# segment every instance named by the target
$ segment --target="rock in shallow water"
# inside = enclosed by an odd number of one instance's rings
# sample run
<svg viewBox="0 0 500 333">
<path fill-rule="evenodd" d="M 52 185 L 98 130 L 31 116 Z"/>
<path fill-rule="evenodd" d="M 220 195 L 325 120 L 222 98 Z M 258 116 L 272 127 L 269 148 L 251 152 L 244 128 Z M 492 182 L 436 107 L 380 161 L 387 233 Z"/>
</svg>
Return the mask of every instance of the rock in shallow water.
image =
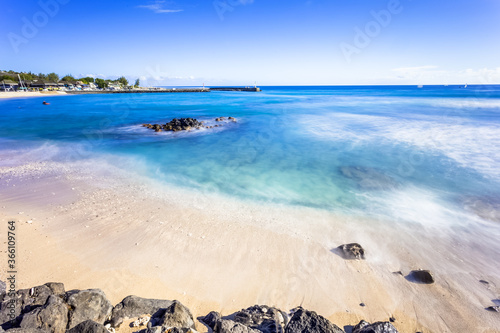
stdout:
<svg viewBox="0 0 500 333">
<path fill-rule="evenodd" d="M 165 124 L 147 124 L 149 123 L 142 124 L 142 126 L 153 130 L 156 132 L 160 132 L 164 130 L 167 131 L 171 131 L 175 132 L 180 131 L 188 131 L 192 129 L 213 128 L 212 126 L 205 126 L 203 121 L 199 121 L 193 118 L 175 118 L 169 122 Z M 227 119 L 224 117 L 220 117 L 215 119 L 216 122 L 222 122 Z M 227 118 L 232 122 L 236 122 L 236 119 L 232 117 Z M 216 128 L 223 125 L 215 125 Z"/>
<path fill-rule="evenodd" d="M 348 243 L 350 244 L 345 244 L 341 245 L 337 248 L 340 253 L 344 258 L 345 259 L 365 259 L 365 251 L 360 244 L 356 243 Z"/>
</svg>

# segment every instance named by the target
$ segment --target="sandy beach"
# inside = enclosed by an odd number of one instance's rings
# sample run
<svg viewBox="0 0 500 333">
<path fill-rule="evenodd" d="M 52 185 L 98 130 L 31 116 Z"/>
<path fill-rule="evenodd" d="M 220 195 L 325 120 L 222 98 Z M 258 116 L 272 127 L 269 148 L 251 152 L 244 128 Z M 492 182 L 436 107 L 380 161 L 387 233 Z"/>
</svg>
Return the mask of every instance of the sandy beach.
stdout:
<svg viewBox="0 0 500 333">
<path fill-rule="evenodd" d="M 19 288 L 25 288 L 51 281 L 63 282 L 67 289 L 101 288 L 114 305 L 130 294 L 151 298 L 178 299 L 192 310 L 195 318 L 216 309 L 226 315 L 255 304 L 265 304 L 288 310 L 299 305 L 318 312 L 339 326 L 354 325 L 360 320 L 383 321 L 395 316 L 394 326 L 401 332 L 498 332 L 500 320 L 496 314 L 484 310 L 499 294 L 500 278 L 479 272 L 458 270 L 456 265 L 472 248 L 457 245 L 438 236 L 425 242 L 433 246 L 420 247 L 418 241 L 422 230 L 398 224 L 391 228 L 374 221 L 358 221 L 324 211 L 271 204 L 259 204 L 178 188 L 161 186 L 147 179 L 131 178 L 129 174 L 110 165 L 96 168 L 92 160 L 80 164 L 45 162 L 6 166 L 0 169 L 1 221 L 16 220 L 18 227 Z M 347 242 L 360 242 L 368 252 L 365 261 L 347 261 L 331 250 Z M 405 276 L 411 269 L 431 269 L 437 282 L 431 285 L 414 284 L 395 272 L 401 271 Z M 198 322 L 197 329 L 203 332 L 207 329 Z M 2 244 L 6 237 L 2 231 Z M 490 284 L 480 283 L 481 278 Z"/>
<path fill-rule="evenodd" d="M 62 91 L 34 91 L 36 92 L 31 91 L 25 92 L 27 91 L 9 91 L 7 92 L 3 91 L 1 92 L 0 93 L 0 99 L 26 98 L 29 97 L 38 97 L 51 96 L 66 95 L 66 93 Z"/>
</svg>

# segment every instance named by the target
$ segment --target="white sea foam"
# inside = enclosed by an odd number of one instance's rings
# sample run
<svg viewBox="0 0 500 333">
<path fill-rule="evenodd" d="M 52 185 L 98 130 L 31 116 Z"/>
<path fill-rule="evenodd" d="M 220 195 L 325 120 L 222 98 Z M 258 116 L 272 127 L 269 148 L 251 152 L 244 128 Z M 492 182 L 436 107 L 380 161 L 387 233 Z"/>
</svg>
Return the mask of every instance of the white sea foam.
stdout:
<svg viewBox="0 0 500 333">
<path fill-rule="evenodd" d="M 298 117 L 298 122 L 300 126 L 318 139 L 336 141 L 348 141 L 354 143 L 404 143 L 425 150 L 430 153 L 434 152 L 442 154 L 454 160 L 463 167 L 471 168 L 483 174 L 491 177 L 500 178 L 500 172 L 498 168 L 500 164 L 500 128 L 494 124 L 465 121 L 461 122 L 455 119 L 419 120 L 408 120 L 381 116 L 348 114 L 344 113 L 332 113 L 328 115 L 311 115 Z"/>
</svg>

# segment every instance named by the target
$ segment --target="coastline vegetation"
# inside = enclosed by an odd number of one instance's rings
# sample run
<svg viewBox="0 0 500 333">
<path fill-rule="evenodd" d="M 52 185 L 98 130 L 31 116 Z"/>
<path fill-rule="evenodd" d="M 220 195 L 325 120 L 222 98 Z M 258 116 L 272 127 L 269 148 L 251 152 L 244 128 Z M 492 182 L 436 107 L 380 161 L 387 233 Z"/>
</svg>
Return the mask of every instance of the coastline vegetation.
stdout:
<svg viewBox="0 0 500 333">
<path fill-rule="evenodd" d="M 65 75 L 62 78 L 57 74 L 53 72 L 48 74 L 40 73 L 36 74 L 30 71 L 28 72 L 18 72 L 11 70 L 6 71 L 0 70 L 0 81 L 6 80 L 10 80 L 15 82 L 19 82 L 19 76 L 22 81 L 35 81 L 39 80 L 52 82 L 57 83 L 62 81 L 67 82 L 81 82 L 84 84 L 88 84 L 93 83 L 100 89 L 106 88 L 111 84 L 118 84 L 125 87 L 130 85 L 128 81 L 124 76 L 121 76 L 115 80 L 109 79 L 96 78 L 88 76 L 86 77 L 77 78 L 70 74 Z M 139 78 L 135 82 L 134 87 L 139 87 L 140 83 Z"/>
</svg>

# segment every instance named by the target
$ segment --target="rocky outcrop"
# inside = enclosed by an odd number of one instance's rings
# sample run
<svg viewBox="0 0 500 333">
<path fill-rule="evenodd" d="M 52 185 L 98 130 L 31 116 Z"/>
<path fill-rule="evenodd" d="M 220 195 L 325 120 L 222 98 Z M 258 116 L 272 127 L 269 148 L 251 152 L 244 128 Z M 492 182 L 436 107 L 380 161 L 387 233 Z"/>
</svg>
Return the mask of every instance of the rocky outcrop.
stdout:
<svg viewBox="0 0 500 333">
<path fill-rule="evenodd" d="M 430 284 L 434 283 L 434 279 L 430 271 L 428 270 L 413 270 L 408 274 L 407 279 L 412 282 L 424 284 Z"/>
<path fill-rule="evenodd" d="M 111 314 L 113 307 L 105 295 L 104 292 L 99 289 L 89 289 L 87 290 L 67 292 L 67 303 L 71 308 L 69 315 L 68 329 L 70 329 L 82 322 L 88 320 L 94 321 L 100 324 L 104 324 L 105 320 L 107 320 Z"/>
<path fill-rule="evenodd" d="M 66 332 L 69 333 L 109 333 L 105 326 L 99 323 L 95 322 L 91 320 L 87 320 L 80 323 L 71 329 Z"/>
<path fill-rule="evenodd" d="M 344 259 L 365 259 L 365 251 L 360 244 L 356 243 L 350 243 L 348 244 L 344 244 L 337 247 L 337 250 Z"/>
<path fill-rule="evenodd" d="M 234 321 L 265 333 L 279 333 L 283 332 L 288 320 L 287 314 L 281 311 L 281 310 L 263 305 L 256 305 L 245 309 L 244 309 L 236 313 L 234 317 Z"/>
<path fill-rule="evenodd" d="M 232 319 L 224 318 L 224 320 L 218 312 L 210 312 L 207 316 L 198 319 L 216 332 L 221 333 L 251 332 L 268 333 L 280 333 L 284 332 L 288 317 L 284 312 L 276 308 L 263 305 L 256 305 L 239 311 L 229 317 Z"/>
<path fill-rule="evenodd" d="M 130 319 L 131 327 L 124 330 L 145 333 L 196 333 L 196 327 L 191 311 L 179 301 L 173 300 L 147 299 L 135 296 L 128 296 L 113 308 L 103 291 L 96 289 L 64 291 L 64 285 L 58 283 L 48 283 L 44 285 L 17 291 L 16 297 L 19 314 L 13 322 L 1 322 L 0 333 L 4 330 L 9 333 L 116 333 L 115 329 L 126 320 Z M 264 305 L 255 305 L 239 311 L 228 317 L 223 317 L 217 312 L 212 312 L 198 320 L 206 324 L 215 333 L 343 333 L 342 329 L 315 312 L 299 307 L 293 310 L 291 318 L 282 310 Z M 397 333 L 396 329 L 388 322 L 379 322 L 372 324 L 362 321 L 354 328 L 353 333 Z M 8 301 L 5 293 L 0 295 L 2 304 Z"/>
<path fill-rule="evenodd" d="M 129 318 L 133 318 L 148 314 L 155 318 L 161 317 L 162 313 L 160 310 L 165 309 L 171 306 L 173 302 L 169 300 L 149 299 L 139 297 L 135 296 L 128 296 L 113 308 L 110 322 L 113 327 L 118 327 L 122 323 L 124 319 Z"/>
<path fill-rule="evenodd" d="M 210 328 L 215 331 L 215 329 L 214 329 L 218 321 L 221 320 L 221 316 L 220 313 L 213 311 L 203 317 L 198 318 L 201 322 L 205 324 Z"/>
<path fill-rule="evenodd" d="M 344 333 L 344 331 L 340 328 L 315 312 L 313 311 L 309 311 L 299 307 L 294 313 L 287 326 L 286 325 L 285 333 Z"/>
<path fill-rule="evenodd" d="M 378 322 L 371 324 L 363 320 L 353 328 L 352 333 L 398 333 L 398 332 L 394 326 L 389 322 Z"/>
<path fill-rule="evenodd" d="M 1 304 L 0 305 L 0 325 L 5 329 L 18 326 L 22 319 L 21 316 L 43 306 L 51 295 L 57 295 L 62 296 L 64 293 L 64 286 L 61 284 L 47 283 L 47 284 L 26 289 L 17 290 L 14 297 L 10 297 L 13 295 L 7 294 L 1 294 L 0 297 Z"/>
<path fill-rule="evenodd" d="M 24 315 L 20 324 L 20 328 L 38 328 L 51 333 L 65 333 L 68 322 L 68 307 L 60 297 L 55 295 L 50 295 L 46 303 L 46 304 Z"/>
<path fill-rule="evenodd" d="M 199 121 L 193 118 L 175 118 L 168 123 L 162 124 L 142 124 L 142 126 L 153 130 L 156 132 L 167 131 L 174 131 L 172 132 L 191 130 L 193 129 L 210 128 L 223 126 L 221 124 L 213 126 L 205 126 L 203 121 Z M 223 117 L 219 117 L 214 120 L 217 122 L 225 122 L 227 118 Z M 228 117 L 226 121 L 236 122 L 236 119 L 233 117 Z"/>
<path fill-rule="evenodd" d="M 171 327 L 186 328 L 190 328 L 195 329 L 195 325 L 192 314 L 189 309 L 177 301 L 173 301 L 171 305 L 167 308 L 162 311 L 163 312 L 159 320 L 154 320 L 156 326 L 161 326 L 166 328 Z"/>
</svg>

